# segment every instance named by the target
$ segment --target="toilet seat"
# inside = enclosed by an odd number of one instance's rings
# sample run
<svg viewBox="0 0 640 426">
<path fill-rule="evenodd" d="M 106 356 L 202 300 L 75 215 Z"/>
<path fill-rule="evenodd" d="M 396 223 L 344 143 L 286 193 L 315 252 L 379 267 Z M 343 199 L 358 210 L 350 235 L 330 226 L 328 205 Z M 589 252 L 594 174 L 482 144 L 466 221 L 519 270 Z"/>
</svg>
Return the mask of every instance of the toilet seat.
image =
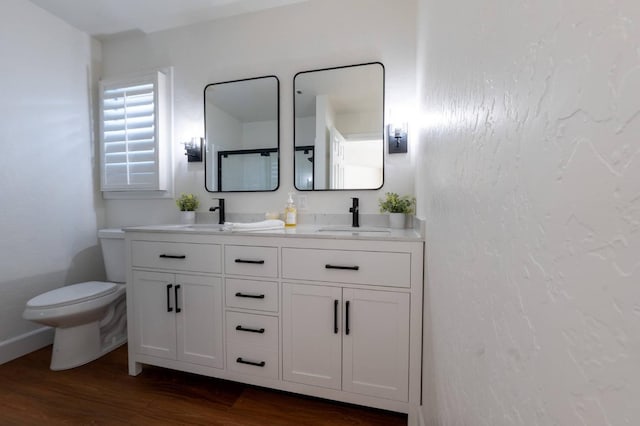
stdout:
<svg viewBox="0 0 640 426">
<path fill-rule="evenodd" d="M 43 309 L 73 305 L 83 302 L 99 298 L 117 291 L 118 287 L 115 283 L 109 282 L 90 281 L 71 285 L 52 290 L 35 297 L 27 302 L 27 308 Z"/>
</svg>

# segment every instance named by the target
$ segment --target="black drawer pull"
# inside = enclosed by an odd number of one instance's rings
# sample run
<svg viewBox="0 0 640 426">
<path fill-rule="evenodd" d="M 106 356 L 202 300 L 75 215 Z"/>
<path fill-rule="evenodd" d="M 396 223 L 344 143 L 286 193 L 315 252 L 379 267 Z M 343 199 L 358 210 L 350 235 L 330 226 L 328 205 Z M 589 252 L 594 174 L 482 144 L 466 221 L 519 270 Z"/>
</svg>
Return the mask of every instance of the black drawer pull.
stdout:
<svg viewBox="0 0 640 426">
<path fill-rule="evenodd" d="M 266 331 L 265 330 L 264 328 L 256 329 L 250 328 L 246 328 L 240 325 L 239 325 L 234 328 L 238 331 L 242 331 L 256 333 L 262 334 Z"/>
<path fill-rule="evenodd" d="M 264 361 L 256 362 L 243 360 L 242 357 L 238 357 L 236 360 L 237 363 L 246 364 L 260 367 L 264 367 L 266 364 L 266 362 Z"/>
<path fill-rule="evenodd" d="M 260 299 L 264 299 L 266 295 L 262 294 L 247 294 L 239 292 L 238 292 L 234 294 L 236 297 L 249 298 Z"/>
<path fill-rule="evenodd" d="M 326 264 L 325 267 L 327 269 L 349 270 L 357 271 L 359 270 L 359 266 L 346 266 L 336 265 Z"/>
<path fill-rule="evenodd" d="M 349 315 L 350 301 L 346 301 L 345 306 L 346 304 L 346 313 L 345 317 L 346 317 L 345 331 L 346 335 L 349 335 L 350 333 L 350 326 Z"/>
<path fill-rule="evenodd" d="M 174 255 L 164 254 L 160 254 L 159 256 L 160 258 L 175 259 L 186 259 L 186 255 Z"/>
<path fill-rule="evenodd" d="M 239 259 L 235 259 L 235 263 L 255 264 L 263 264 L 266 262 L 263 260 L 253 260 Z"/>
<path fill-rule="evenodd" d="M 179 306 L 178 294 L 179 294 L 178 292 L 181 287 L 180 285 L 176 285 L 174 288 L 175 300 L 175 309 L 176 313 L 180 313 L 182 310 Z"/>
<path fill-rule="evenodd" d="M 170 296 L 171 288 L 174 286 L 171 284 L 167 284 L 166 289 L 167 295 L 167 312 L 172 312 L 173 310 L 173 308 L 171 306 L 170 300 Z"/>
</svg>

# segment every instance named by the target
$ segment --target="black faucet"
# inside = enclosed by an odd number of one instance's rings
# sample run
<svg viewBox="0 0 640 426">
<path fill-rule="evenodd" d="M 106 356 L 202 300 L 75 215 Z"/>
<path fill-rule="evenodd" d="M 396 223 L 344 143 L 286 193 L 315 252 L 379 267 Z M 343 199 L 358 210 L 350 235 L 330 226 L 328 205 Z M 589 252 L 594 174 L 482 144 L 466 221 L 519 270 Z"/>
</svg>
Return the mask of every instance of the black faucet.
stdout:
<svg viewBox="0 0 640 426">
<path fill-rule="evenodd" d="M 210 207 L 209 211 L 212 212 L 218 210 L 219 210 L 219 224 L 224 224 L 225 222 L 225 201 L 223 198 L 219 198 L 218 201 L 218 206 L 216 207 Z"/>
<path fill-rule="evenodd" d="M 352 206 L 349 210 L 350 213 L 352 213 L 352 227 L 359 227 L 359 200 L 357 197 L 353 197 L 352 200 Z"/>
</svg>

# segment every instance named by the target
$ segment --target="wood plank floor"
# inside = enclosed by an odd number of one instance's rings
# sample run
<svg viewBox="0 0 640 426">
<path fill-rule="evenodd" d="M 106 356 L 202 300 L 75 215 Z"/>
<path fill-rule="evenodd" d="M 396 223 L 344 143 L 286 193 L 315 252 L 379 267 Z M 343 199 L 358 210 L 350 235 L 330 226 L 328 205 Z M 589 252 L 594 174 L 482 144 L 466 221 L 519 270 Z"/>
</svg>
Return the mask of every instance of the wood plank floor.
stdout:
<svg viewBox="0 0 640 426">
<path fill-rule="evenodd" d="M 0 366 L 0 425 L 236 425 L 240 426 L 287 425 L 406 425 L 406 415 L 333 402 L 160 368 L 146 366 L 140 376 L 132 377 L 127 374 L 127 358 L 126 345 L 104 357 L 87 365 L 70 370 L 54 372 L 49 369 L 51 347 L 45 348 Z"/>
</svg>

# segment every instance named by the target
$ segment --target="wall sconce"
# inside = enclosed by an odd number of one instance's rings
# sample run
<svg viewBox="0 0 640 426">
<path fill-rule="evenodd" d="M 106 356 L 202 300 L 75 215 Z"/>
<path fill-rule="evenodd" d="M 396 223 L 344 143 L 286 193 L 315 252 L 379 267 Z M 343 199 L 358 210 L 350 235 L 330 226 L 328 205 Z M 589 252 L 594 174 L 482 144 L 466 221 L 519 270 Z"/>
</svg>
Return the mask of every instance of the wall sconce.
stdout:
<svg viewBox="0 0 640 426">
<path fill-rule="evenodd" d="M 202 162 L 203 138 L 192 138 L 191 141 L 184 143 L 185 149 L 185 155 L 187 156 L 188 162 Z"/>
<path fill-rule="evenodd" d="M 400 153 L 407 153 L 408 134 L 407 129 L 407 122 L 403 123 L 396 123 L 388 125 L 388 150 L 389 154 Z"/>
</svg>

